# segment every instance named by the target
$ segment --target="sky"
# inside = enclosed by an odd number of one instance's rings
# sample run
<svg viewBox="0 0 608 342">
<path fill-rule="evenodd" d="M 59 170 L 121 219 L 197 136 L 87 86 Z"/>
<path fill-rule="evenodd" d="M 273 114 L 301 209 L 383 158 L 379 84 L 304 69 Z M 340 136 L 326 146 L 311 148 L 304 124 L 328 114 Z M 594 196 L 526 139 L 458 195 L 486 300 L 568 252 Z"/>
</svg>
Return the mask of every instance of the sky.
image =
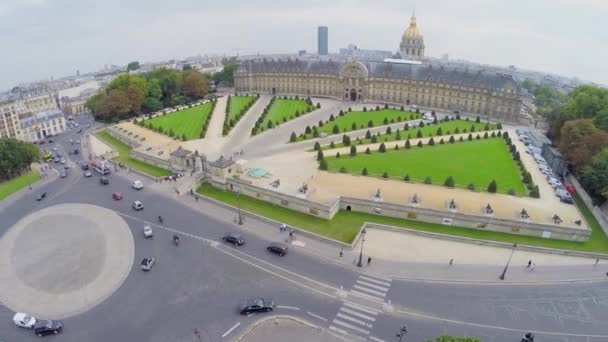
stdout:
<svg viewBox="0 0 608 342">
<path fill-rule="evenodd" d="M 464 59 L 481 63 L 538 70 L 608 85 L 608 1 L 600 0 L 342 0 L 94 0 L 0 0 L 0 41 L 2 45 L 0 56 L 0 90 L 6 90 L 22 82 L 72 75 L 78 70 L 85 72 L 97 70 L 105 64 L 123 65 L 135 60 L 142 62 L 182 58 L 202 54 L 294 53 L 301 49 L 316 52 L 316 27 L 322 25 L 329 26 L 329 50 L 335 52 L 352 42 L 360 48 L 396 51 L 414 9 L 420 31 L 424 35 L 427 56 L 437 57 L 446 54 L 455 59 Z"/>
</svg>

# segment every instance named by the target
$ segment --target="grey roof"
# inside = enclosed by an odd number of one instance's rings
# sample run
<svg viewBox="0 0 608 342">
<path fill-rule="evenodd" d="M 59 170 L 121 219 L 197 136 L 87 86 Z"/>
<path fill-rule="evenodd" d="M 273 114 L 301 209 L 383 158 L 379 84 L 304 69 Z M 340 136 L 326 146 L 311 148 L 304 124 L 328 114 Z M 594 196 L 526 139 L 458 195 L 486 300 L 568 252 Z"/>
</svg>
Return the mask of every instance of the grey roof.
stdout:
<svg viewBox="0 0 608 342">
<path fill-rule="evenodd" d="M 470 70 L 466 68 L 449 67 L 441 65 L 380 62 L 361 62 L 367 69 L 370 77 L 404 79 L 422 81 L 429 81 L 469 87 L 499 89 L 509 85 L 519 92 L 520 88 L 511 75 L 501 74 L 487 70 Z M 244 61 L 240 66 L 240 70 L 255 73 L 306 73 L 339 74 L 342 67 L 348 61 L 321 61 L 292 59 L 286 60 L 263 60 Z"/>
<path fill-rule="evenodd" d="M 177 158 L 186 157 L 192 154 L 192 152 L 188 150 L 184 149 L 180 146 L 179 148 L 174 151 L 170 153 L 170 156 L 179 157 Z"/>
<path fill-rule="evenodd" d="M 31 113 L 26 115 L 20 116 L 20 124 L 22 128 L 26 128 L 40 123 L 62 118 L 65 114 L 60 110 L 54 110 L 52 111 L 41 112 L 35 113 Z"/>
<path fill-rule="evenodd" d="M 221 154 L 220 158 L 215 161 L 209 163 L 209 165 L 215 167 L 223 169 L 228 167 L 234 164 L 235 163 L 233 159 L 231 158 L 227 159 L 222 155 Z"/>
</svg>

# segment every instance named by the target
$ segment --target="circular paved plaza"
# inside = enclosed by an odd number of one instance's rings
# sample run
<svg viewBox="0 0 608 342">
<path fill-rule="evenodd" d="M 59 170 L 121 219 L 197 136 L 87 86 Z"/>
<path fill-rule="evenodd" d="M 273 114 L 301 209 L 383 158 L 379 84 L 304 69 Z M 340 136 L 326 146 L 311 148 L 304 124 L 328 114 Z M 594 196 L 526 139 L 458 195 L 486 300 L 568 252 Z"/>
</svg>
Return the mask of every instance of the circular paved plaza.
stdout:
<svg viewBox="0 0 608 342">
<path fill-rule="evenodd" d="M 18 222 L 0 239 L 0 302 L 15 311 L 26 312 L 42 318 L 64 318 L 87 310 L 109 297 L 125 280 L 133 264 L 134 252 L 134 243 L 132 234 L 126 222 L 118 215 L 112 211 L 98 206 L 72 203 L 52 206 L 29 215 Z"/>
</svg>

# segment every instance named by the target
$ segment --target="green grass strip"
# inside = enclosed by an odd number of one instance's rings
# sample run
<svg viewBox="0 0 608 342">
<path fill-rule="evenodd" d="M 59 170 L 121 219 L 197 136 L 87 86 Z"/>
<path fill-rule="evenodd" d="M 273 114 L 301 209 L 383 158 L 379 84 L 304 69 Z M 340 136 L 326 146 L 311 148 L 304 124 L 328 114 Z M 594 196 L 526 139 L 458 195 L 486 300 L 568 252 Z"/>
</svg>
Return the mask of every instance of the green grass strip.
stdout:
<svg viewBox="0 0 608 342">
<path fill-rule="evenodd" d="M 159 127 L 163 129 L 162 134 L 169 135 L 169 133 L 172 129 L 177 138 L 181 139 L 185 134 L 186 140 L 200 139 L 203 126 L 211 112 L 212 106 L 211 102 L 204 103 L 205 104 L 182 110 L 176 112 L 158 116 L 154 118 L 144 121 L 145 125 L 150 125 L 155 129 Z"/>
<path fill-rule="evenodd" d="M 0 183 L 0 201 L 6 198 L 22 189 L 41 179 L 40 173 L 36 171 L 31 171 L 22 175 L 7 181 Z"/>
</svg>

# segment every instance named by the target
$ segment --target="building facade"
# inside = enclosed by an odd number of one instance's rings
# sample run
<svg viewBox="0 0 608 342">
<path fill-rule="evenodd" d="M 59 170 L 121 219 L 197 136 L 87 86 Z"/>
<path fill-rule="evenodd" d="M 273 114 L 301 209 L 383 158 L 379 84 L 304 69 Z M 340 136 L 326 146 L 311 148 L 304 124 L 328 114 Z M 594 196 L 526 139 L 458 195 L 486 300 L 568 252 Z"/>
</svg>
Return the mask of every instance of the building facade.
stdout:
<svg viewBox="0 0 608 342">
<path fill-rule="evenodd" d="M 23 94 L 12 91 L 11 93 L 5 95 L 4 99 L 0 99 L 0 129 L 0 138 L 13 138 L 25 140 L 23 131 L 20 122 L 22 117 L 25 117 L 33 113 L 41 112 L 54 111 L 58 109 L 58 105 L 55 95 L 49 93 L 45 94 L 31 95 L 27 96 Z"/>
<path fill-rule="evenodd" d="M 318 29 L 318 55 L 327 55 L 328 53 L 328 27 L 324 26 L 319 26 Z"/>
<path fill-rule="evenodd" d="M 66 126 L 64 113 L 62 111 L 55 109 L 56 110 L 42 112 L 23 114 L 20 118 L 21 135 L 20 139 L 26 141 L 32 142 L 37 141 L 51 135 L 55 135 L 64 132 Z"/>
</svg>

